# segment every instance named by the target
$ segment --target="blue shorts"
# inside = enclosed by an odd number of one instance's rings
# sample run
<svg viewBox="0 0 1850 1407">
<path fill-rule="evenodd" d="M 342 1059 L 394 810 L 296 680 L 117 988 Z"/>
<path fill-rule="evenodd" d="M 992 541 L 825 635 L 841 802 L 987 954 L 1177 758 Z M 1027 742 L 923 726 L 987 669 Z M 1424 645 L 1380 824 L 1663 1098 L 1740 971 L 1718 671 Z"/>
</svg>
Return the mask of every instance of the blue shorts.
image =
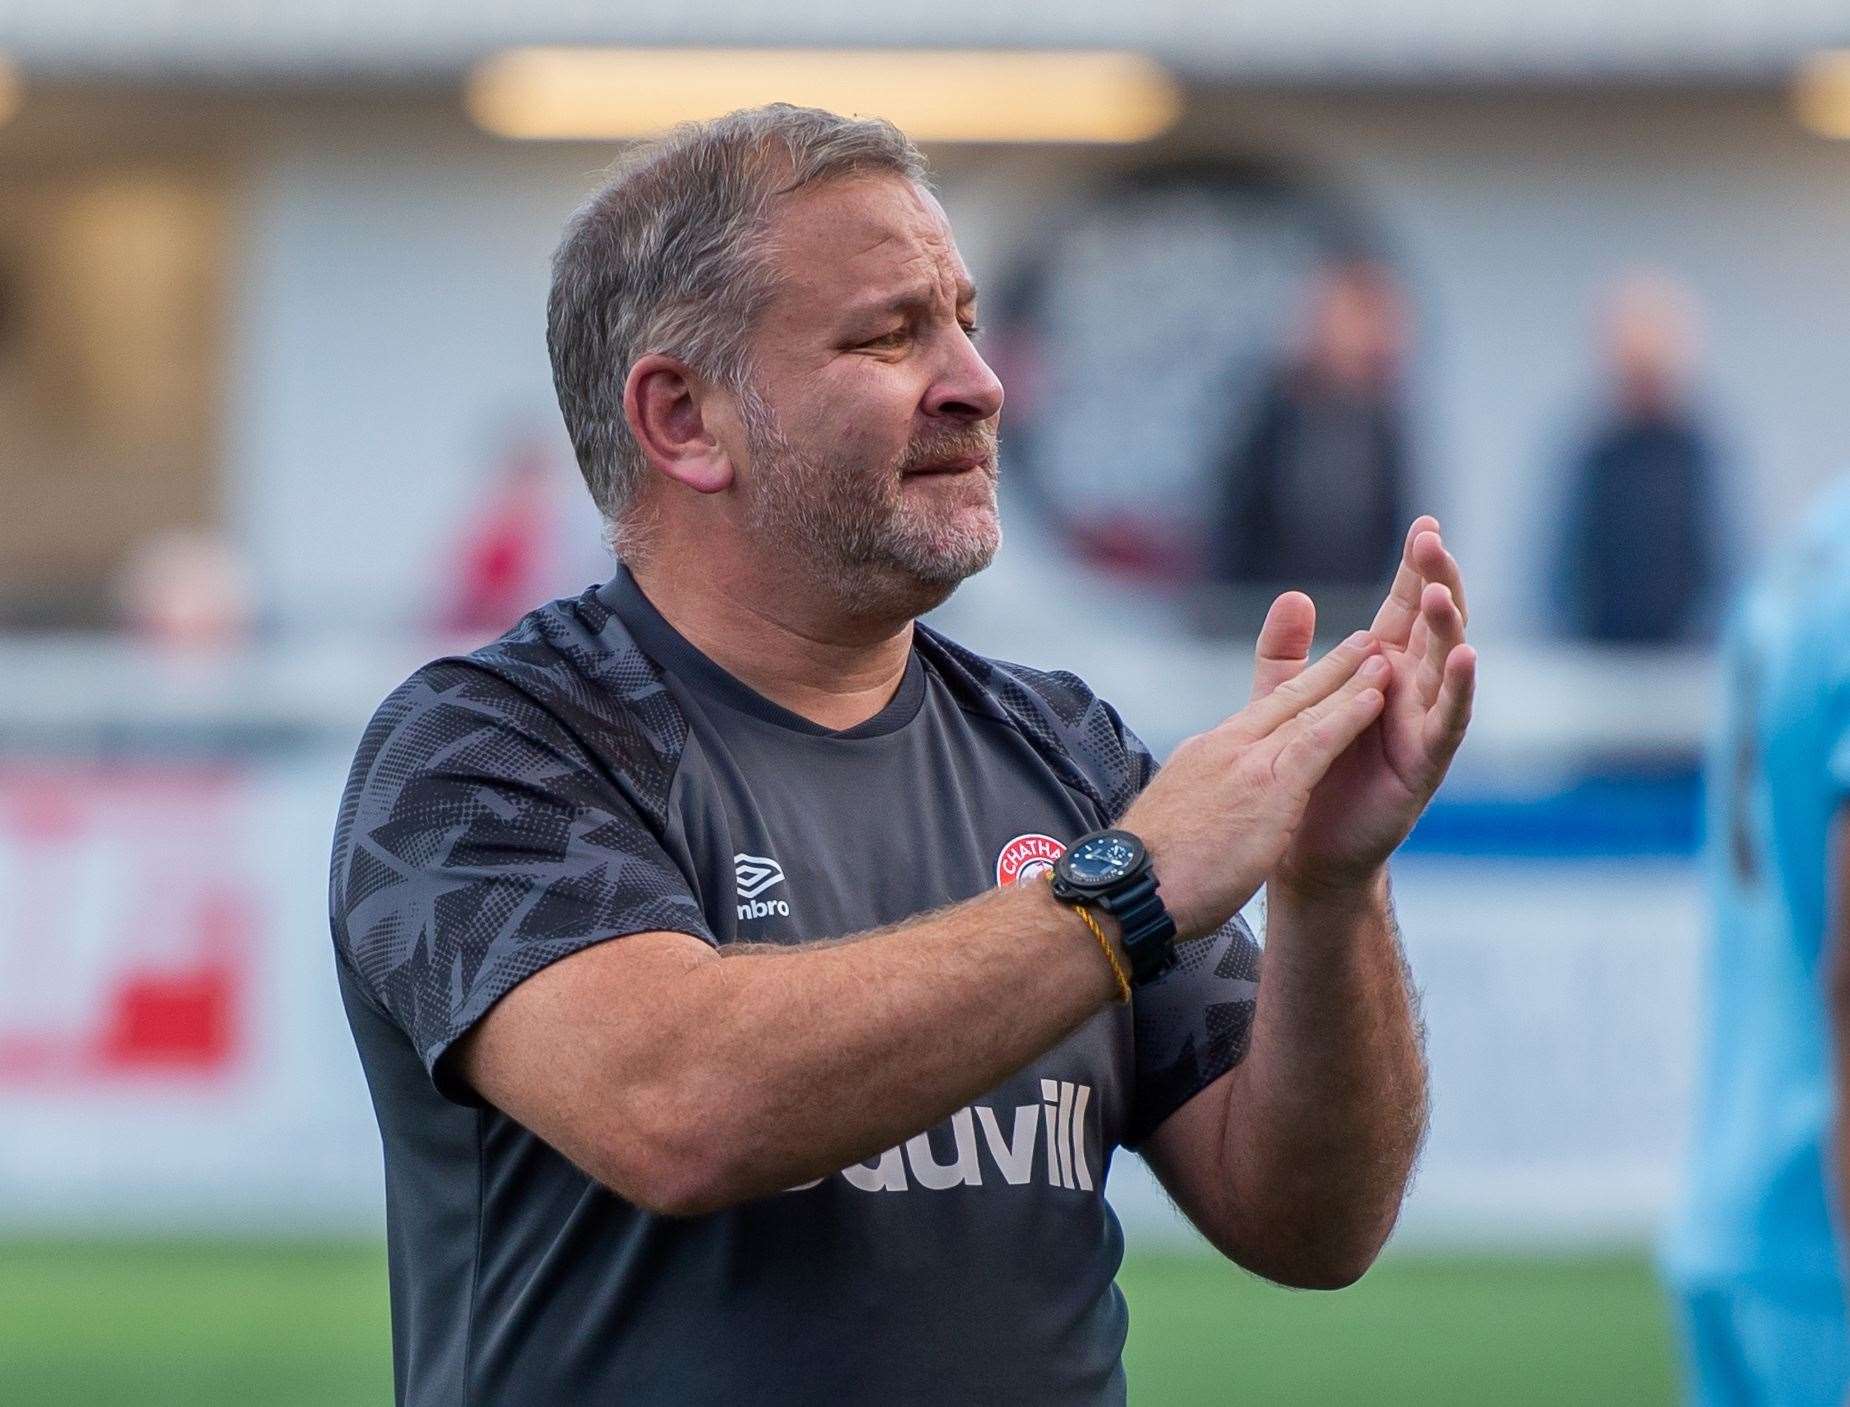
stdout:
<svg viewBox="0 0 1850 1407">
<path fill-rule="evenodd" d="M 1728 1284 L 1686 1291 L 1680 1296 L 1688 1401 L 1696 1407 L 1844 1407 L 1850 1386 L 1850 1329 L 1843 1300 L 1835 1294 L 1821 1295 L 1813 1290 L 1775 1291 Z"/>
</svg>

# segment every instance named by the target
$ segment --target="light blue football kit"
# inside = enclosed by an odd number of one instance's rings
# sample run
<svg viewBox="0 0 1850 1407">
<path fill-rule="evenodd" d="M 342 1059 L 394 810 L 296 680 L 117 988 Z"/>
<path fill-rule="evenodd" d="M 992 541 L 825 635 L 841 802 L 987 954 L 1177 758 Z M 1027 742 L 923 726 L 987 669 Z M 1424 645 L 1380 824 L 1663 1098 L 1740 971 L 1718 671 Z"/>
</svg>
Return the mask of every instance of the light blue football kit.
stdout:
<svg viewBox="0 0 1850 1407">
<path fill-rule="evenodd" d="M 1827 991 L 1830 831 L 1834 815 L 1850 797 L 1850 480 L 1828 494 L 1737 603 L 1727 631 L 1723 705 L 1708 764 L 1707 874 L 1712 914 L 1703 1027 L 1706 1046 L 1688 1185 L 1664 1245 L 1665 1273 L 1683 1301 L 1693 1400 L 1706 1404 L 1843 1404 L 1850 1382 L 1850 1336 L 1827 1171 L 1834 1096 Z"/>
</svg>

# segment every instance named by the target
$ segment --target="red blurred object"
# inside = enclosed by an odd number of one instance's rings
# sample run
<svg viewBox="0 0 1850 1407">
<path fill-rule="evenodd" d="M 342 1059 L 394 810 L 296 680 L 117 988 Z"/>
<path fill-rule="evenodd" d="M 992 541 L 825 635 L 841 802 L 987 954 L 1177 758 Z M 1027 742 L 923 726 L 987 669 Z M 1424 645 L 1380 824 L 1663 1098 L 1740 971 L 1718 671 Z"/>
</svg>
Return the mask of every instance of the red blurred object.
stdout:
<svg viewBox="0 0 1850 1407">
<path fill-rule="evenodd" d="M 130 973 L 117 988 L 95 1050 L 94 1064 L 100 1072 L 211 1072 L 229 1064 L 236 1045 L 236 1012 L 241 985 L 239 957 L 248 925 L 227 895 L 206 895 L 197 918 L 202 951 L 196 966 L 173 973 Z"/>
<path fill-rule="evenodd" d="M 483 502 L 465 525 L 453 570 L 445 576 L 451 590 L 439 615 L 439 625 L 446 631 L 472 635 L 499 634 L 547 597 L 553 556 L 558 546 L 554 513 L 549 492 L 548 455 L 537 437 L 513 441 Z"/>
<path fill-rule="evenodd" d="M 1195 579 L 1201 567 L 1198 543 L 1154 523 L 1135 519 L 1118 518 L 1072 523 L 1068 525 L 1075 551 L 1091 566 L 1110 573 L 1148 583 L 1185 583 Z"/>
<path fill-rule="evenodd" d="M 150 1077 L 208 1083 L 235 1077 L 249 1060 L 260 905 L 247 882 L 227 876 L 245 857 L 251 797 L 241 776 L 212 766 L 0 768 L 0 868 L 12 882 L 0 913 L 0 1086 L 95 1086 Z"/>
</svg>

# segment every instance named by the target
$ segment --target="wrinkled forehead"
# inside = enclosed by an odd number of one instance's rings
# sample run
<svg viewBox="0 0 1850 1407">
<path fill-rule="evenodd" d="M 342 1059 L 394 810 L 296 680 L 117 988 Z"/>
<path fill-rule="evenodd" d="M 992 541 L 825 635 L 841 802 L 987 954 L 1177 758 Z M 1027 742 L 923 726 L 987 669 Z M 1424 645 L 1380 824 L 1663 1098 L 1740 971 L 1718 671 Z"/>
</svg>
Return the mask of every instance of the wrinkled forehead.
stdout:
<svg viewBox="0 0 1850 1407">
<path fill-rule="evenodd" d="M 955 243 L 948 216 L 933 195 L 900 176 L 880 172 L 821 182 L 782 198 L 772 216 L 771 229 L 779 291 L 773 302 L 813 310 L 859 302 L 871 295 L 896 294 L 924 286 L 953 302 L 966 301 L 971 292 L 970 276 Z"/>
</svg>

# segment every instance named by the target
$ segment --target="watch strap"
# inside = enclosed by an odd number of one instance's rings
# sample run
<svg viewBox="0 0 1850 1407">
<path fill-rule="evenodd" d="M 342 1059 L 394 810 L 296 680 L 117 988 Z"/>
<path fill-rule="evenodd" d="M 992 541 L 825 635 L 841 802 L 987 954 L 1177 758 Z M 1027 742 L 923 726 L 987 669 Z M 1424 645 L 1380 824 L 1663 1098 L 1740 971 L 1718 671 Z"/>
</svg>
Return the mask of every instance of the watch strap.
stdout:
<svg viewBox="0 0 1850 1407">
<path fill-rule="evenodd" d="M 1169 970 L 1176 961 L 1173 942 L 1178 929 L 1158 894 L 1158 884 L 1154 874 L 1146 869 L 1135 881 L 1115 892 L 1094 901 L 1119 922 L 1121 933 L 1121 945 L 1130 964 L 1133 984 L 1142 985 Z"/>
</svg>

